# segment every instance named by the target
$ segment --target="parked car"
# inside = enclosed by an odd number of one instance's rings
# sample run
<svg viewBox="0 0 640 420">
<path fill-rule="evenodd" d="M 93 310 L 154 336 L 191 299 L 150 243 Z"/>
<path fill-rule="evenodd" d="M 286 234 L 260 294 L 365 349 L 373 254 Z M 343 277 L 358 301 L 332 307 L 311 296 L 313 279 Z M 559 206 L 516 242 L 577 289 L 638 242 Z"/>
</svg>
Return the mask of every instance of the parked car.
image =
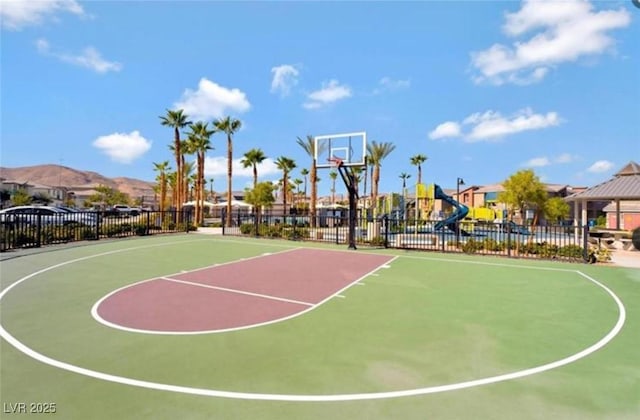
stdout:
<svg viewBox="0 0 640 420">
<path fill-rule="evenodd" d="M 0 221 L 4 224 L 37 224 L 39 219 L 42 225 L 69 225 L 76 224 L 94 226 L 97 222 L 96 214 L 92 212 L 74 212 L 55 207 L 47 206 L 38 206 L 28 205 L 26 206 L 17 206 L 5 209 L 0 211 Z"/>
<path fill-rule="evenodd" d="M 122 204 L 118 204 L 108 208 L 105 212 L 105 216 L 138 216 L 141 211 L 137 208 L 133 208 L 127 205 Z"/>
</svg>

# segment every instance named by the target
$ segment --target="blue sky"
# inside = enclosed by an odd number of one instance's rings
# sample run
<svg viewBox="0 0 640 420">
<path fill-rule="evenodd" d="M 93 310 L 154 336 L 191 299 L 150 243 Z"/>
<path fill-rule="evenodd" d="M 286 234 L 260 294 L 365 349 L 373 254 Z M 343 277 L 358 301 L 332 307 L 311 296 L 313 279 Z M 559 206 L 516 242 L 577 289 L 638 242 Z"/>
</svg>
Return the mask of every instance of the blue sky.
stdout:
<svg viewBox="0 0 640 420">
<path fill-rule="evenodd" d="M 400 172 L 412 173 L 409 184 L 416 181 L 416 168 L 409 163 L 409 157 L 420 152 L 430 157 L 423 167 L 423 180 L 454 189 L 457 176 L 475 185 L 498 183 L 520 169 L 533 168 L 544 182 L 589 186 L 604 181 L 630 160 L 640 160 L 640 47 L 640 10 L 631 1 L 413 2 L 333 2 L 85 1 L 61 0 L 44 2 L 1 0 L 1 166 L 13 167 L 52 163 L 108 175 L 154 180 L 153 162 L 174 161 L 168 147 L 172 140 L 172 130 L 159 124 L 166 109 L 184 108 L 193 120 L 210 121 L 228 114 L 244 122 L 234 141 L 235 159 L 251 148 L 260 146 L 271 159 L 283 155 L 296 159 L 298 170 L 311 162 L 294 140 L 299 137 L 366 130 L 369 140 L 394 142 L 396 149 L 383 163 L 380 191 L 400 191 Z M 218 133 L 211 138 L 215 149 L 209 152 L 206 169 L 217 190 L 225 189 L 225 137 Z M 243 189 L 250 181 L 250 173 L 235 166 L 234 189 Z M 274 180 L 279 176 L 271 160 L 258 169 L 262 180 Z M 324 194 L 331 187 L 327 170 L 320 173 Z"/>
</svg>

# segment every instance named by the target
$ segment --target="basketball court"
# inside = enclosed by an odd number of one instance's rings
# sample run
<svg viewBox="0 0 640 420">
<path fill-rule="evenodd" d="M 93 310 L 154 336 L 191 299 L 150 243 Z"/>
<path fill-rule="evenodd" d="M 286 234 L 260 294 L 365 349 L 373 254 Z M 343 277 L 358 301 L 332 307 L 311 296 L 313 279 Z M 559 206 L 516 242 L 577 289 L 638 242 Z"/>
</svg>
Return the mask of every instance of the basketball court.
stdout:
<svg viewBox="0 0 640 420">
<path fill-rule="evenodd" d="M 206 235 L 188 234 L 100 243 L 39 253 L 3 261 L 0 298 L 2 347 L 0 366 L 3 404 L 22 402 L 52 402 L 60 418 L 351 418 L 444 418 L 634 418 L 638 412 L 638 355 L 640 314 L 630 303 L 640 299 L 638 270 L 457 255 L 424 254 L 387 250 L 353 250 L 326 245 L 301 246 L 286 241 L 224 238 Z"/>
</svg>

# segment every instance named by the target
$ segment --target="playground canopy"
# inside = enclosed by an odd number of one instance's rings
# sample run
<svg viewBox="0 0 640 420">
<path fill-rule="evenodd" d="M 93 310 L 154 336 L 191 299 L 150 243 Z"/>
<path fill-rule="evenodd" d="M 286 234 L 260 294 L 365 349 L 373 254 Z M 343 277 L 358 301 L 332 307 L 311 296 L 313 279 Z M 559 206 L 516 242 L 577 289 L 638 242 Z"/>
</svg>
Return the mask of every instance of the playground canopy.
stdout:
<svg viewBox="0 0 640 420">
<path fill-rule="evenodd" d="M 615 174 L 613 178 L 579 193 L 576 193 L 564 199 L 568 201 L 577 203 L 574 207 L 574 217 L 576 220 L 580 219 L 584 226 L 587 222 L 587 203 L 590 201 L 614 201 L 616 210 L 616 229 L 620 229 L 621 223 L 621 201 L 640 200 L 640 166 L 638 163 L 631 161 Z M 581 213 L 579 218 L 579 212 Z"/>
<path fill-rule="evenodd" d="M 232 207 L 241 208 L 247 208 L 252 207 L 252 205 L 243 201 L 237 200 L 233 200 L 231 201 L 231 205 Z M 227 202 L 225 200 L 224 202 L 220 202 L 212 205 L 213 208 L 224 208 L 227 206 Z"/>
<path fill-rule="evenodd" d="M 203 201 L 202 204 L 205 207 L 214 207 L 217 206 L 213 203 L 207 201 Z M 186 206 L 196 206 L 196 201 L 191 201 L 183 203 L 183 207 Z"/>
</svg>

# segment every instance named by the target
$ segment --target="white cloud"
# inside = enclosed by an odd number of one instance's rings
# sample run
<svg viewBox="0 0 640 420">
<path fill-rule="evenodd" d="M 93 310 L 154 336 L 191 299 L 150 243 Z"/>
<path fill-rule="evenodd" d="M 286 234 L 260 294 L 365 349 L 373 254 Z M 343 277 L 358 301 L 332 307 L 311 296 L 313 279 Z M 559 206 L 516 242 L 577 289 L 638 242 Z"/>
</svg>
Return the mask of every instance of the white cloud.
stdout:
<svg viewBox="0 0 640 420">
<path fill-rule="evenodd" d="M 307 95 L 309 100 L 303 104 L 303 107 L 307 109 L 315 109 L 352 96 L 351 89 L 346 85 L 340 85 L 338 81 L 333 79 L 328 82 L 324 82 L 321 89 L 314 91 Z"/>
<path fill-rule="evenodd" d="M 538 158 L 533 158 L 524 163 L 522 166 L 529 167 L 542 167 L 547 166 L 551 164 L 551 161 L 546 157 L 536 157 Z"/>
<path fill-rule="evenodd" d="M 409 79 L 403 80 L 394 80 L 390 78 L 385 76 L 379 80 L 378 85 L 373 92 L 374 95 L 380 94 L 387 91 L 392 92 L 404 89 L 410 87 L 411 83 Z"/>
<path fill-rule="evenodd" d="M 64 62 L 87 68 L 99 73 L 106 73 L 112 71 L 116 72 L 122 70 L 122 64 L 116 62 L 104 60 L 99 52 L 93 47 L 86 47 L 81 54 L 77 54 L 75 55 L 52 50 L 49 42 L 45 39 L 38 39 L 35 43 L 38 52 L 44 55 L 54 57 Z"/>
<path fill-rule="evenodd" d="M 461 124 L 455 121 L 447 121 L 437 126 L 434 130 L 429 133 L 429 138 L 433 140 L 450 137 L 462 137 L 469 142 L 497 140 L 505 136 L 525 131 L 537 130 L 553 126 L 559 125 L 562 121 L 556 112 L 549 112 L 545 114 L 536 114 L 529 108 L 525 108 L 508 117 L 503 116 L 498 112 L 490 110 L 483 113 L 475 113 L 468 116 L 462 121 L 462 125 L 466 126 L 470 126 L 470 131 L 463 133 Z"/>
<path fill-rule="evenodd" d="M 572 162 L 573 161 L 577 159 L 577 157 L 571 154 L 567 153 L 564 153 L 559 155 L 554 159 L 555 164 L 556 163 L 563 164 Z"/>
<path fill-rule="evenodd" d="M 473 78 L 478 83 L 488 82 L 497 85 L 505 83 L 524 84 L 534 83 L 543 79 L 551 67 L 562 63 L 575 61 L 582 57 L 598 55 L 610 50 L 616 41 L 609 35 L 609 31 L 628 26 L 631 20 L 629 12 L 624 9 L 595 11 L 593 5 L 587 0 L 569 0 L 560 2 L 553 0 L 525 0 L 518 12 L 506 14 L 503 29 L 507 36 L 517 38 L 534 31 L 529 38 L 515 40 L 510 46 L 495 44 L 485 50 L 471 53 L 472 64 L 480 73 Z"/>
<path fill-rule="evenodd" d="M 226 180 L 227 172 L 227 161 L 226 157 L 217 156 L 219 157 L 205 157 L 205 175 L 213 177 L 224 177 Z M 259 178 L 266 176 L 280 173 L 280 172 L 272 158 L 267 158 L 262 163 L 258 164 L 257 169 Z M 244 168 L 241 163 L 242 158 L 233 159 L 232 167 L 233 177 L 253 177 L 253 171 L 252 167 Z"/>
<path fill-rule="evenodd" d="M 545 156 L 533 158 L 523 163 L 522 166 L 527 167 L 541 167 L 548 166 L 554 164 L 566 164 L 572 162 L 578 158 L 570 153 L 563 153 L 552 158 Z"/>
<path fill-rule="evenodd" d="M 174 104 L 174 109 L 183 109 L 185 114 L 194 120 L 206 120 L 220 118 L 230 113 L 242 113 L 248 111 L 251 106 L 247 99 L 246 94 L 237 88 L 229 89 L 207 79 L 203 77 L 199 82 L 197 90 L 186 89 L 182 95 L 181 99 Z"/>
<path fill-rule="evenodd" d="M 595 173 L 599 173 L 606 172 L 610 170 L 615 166 L 612 162 L 605 160 L 599 160 L 592 164 L 587 170 L 589 172 Z"/>
<path fill-rule="evenodd" d="M 471 131 L 466 137 L 468 141 L 478 141 L 496 139 L 512 134 L 525 131 L 537 130 L 561 124 L 561 120 L 556 112 L 550 112 L 546 114 L 534 114 L 532 110 L 527 108 L 517 112 L 516 114 L 508 118 L 503 116 L 497 112 L 489 111 L 482 114 L 475 114 L 465 119 L 465 123 L 474 125 Z"/>
<path fill-rule="evenodd" d="M 19 30 L 27 26 L 31 26 L 40 24 L 47 18 L 55 19 L 55 15 L 60 12 L 66 12 L 74 14 L 78 16 L 85 16 L 85 13 L 81 5 L 76 0 L 51 0 L 45 1 L 23 0 L 2 0 L 0 3 L 0 20 L 2 23 L 2 27 L 12 30 Z"/>
<path fill-rule="evenodd" d="M 444 138 L 453 137 L 459 137 L 461 134 L 461 128 L 459 123 L 451 121 L 447 121 L 439 125 L 432 131 L 428 135 L 429 138 L 433 140 Z"/>
<path fill-rule="evenodd" d="M 297 85 L 299 73 L 298 69 L 292 65 L 285 64 L 272 68 L 273 78 L 271 84 L 271 93 L 279 93 L 281 97 L 289 95 L 292 87 Z"/>
<path fill-rule="evenodd" d="M 146 139 L 140 135 L 139 131 L 135 130 L 130 133 L 116 133 L 99 137 L 93 142 L 93 146 L 99 149 L 114 161 L 127 164 L 131 163 L 136 159 L 140 157 L 150 149 L 152 142 Z"/>
</svg>

